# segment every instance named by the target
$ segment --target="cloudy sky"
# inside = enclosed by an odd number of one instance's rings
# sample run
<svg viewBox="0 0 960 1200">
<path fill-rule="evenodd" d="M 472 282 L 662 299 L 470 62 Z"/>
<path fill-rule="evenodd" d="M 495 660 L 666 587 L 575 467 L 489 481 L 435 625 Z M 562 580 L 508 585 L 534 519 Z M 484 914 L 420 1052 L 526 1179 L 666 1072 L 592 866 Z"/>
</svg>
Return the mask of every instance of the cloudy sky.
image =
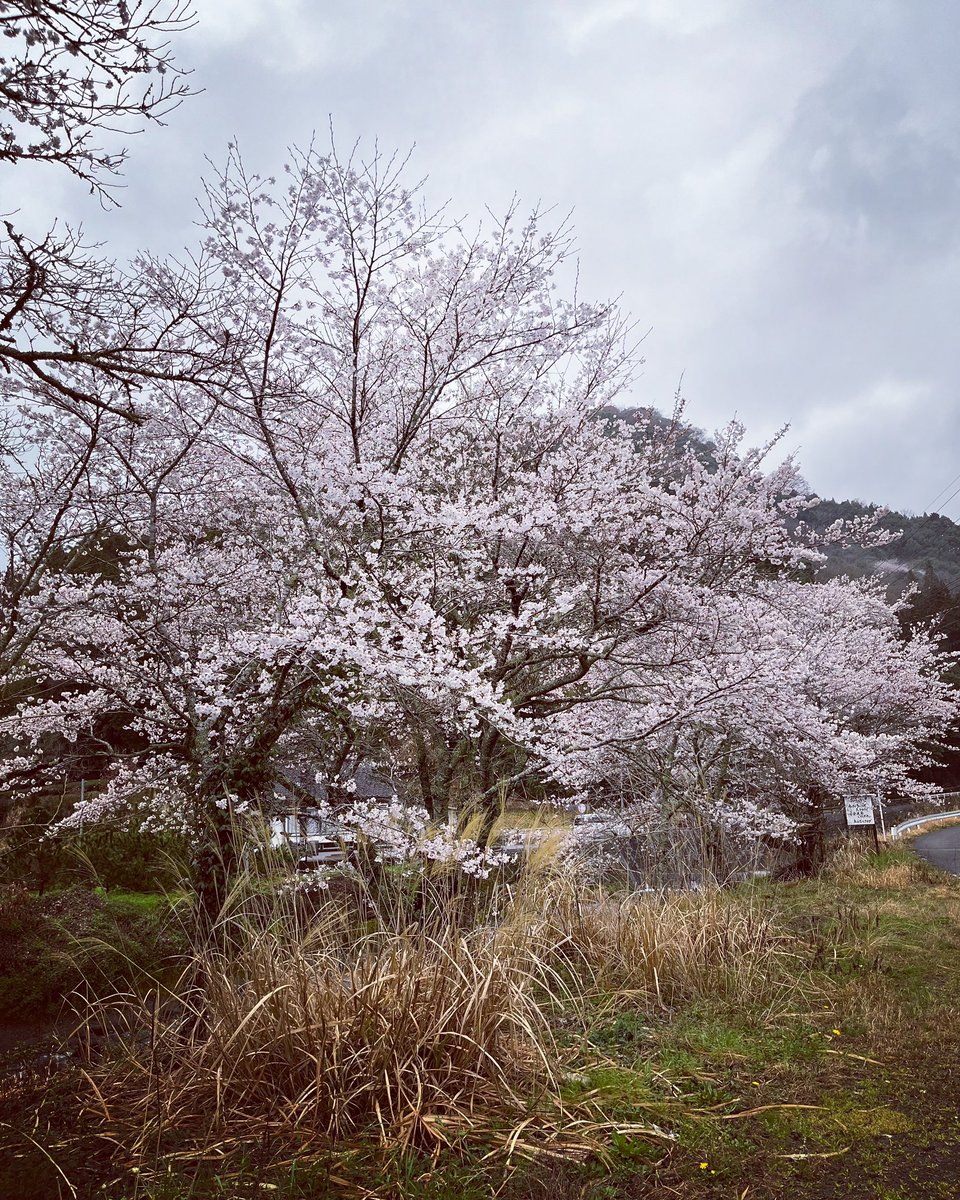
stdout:
<svg viewBox="0 0 960 1200">
<path fill-rule="evenodd" d="M 199 180 L 235 135 L 248 165 L 269 174 L 283 163 L 285 149 L 334 124 L 339 145 L 363 141 L 413 151 L 412 174 L 427 176 L 426 196 L 459 216 L 504 208 L 512 195 L 574 214 L 583 291 L 597 299 L 618 295 L 644 332 L 645 367 L 628 401 L 668 408 L 682 376 L 688 418 L 709 431 L 736 414 L 757 442 L 789 423 L 785 446 L 798 449 L 805 478 L 821 494 L 872 500 L 918 512 L 938 509 L 960 519 L 960 455 L 960 338 L 960 6 L 951 0 L 395 0 L 196 0 L 198 26 L 176 41 L 177 56 L 205 91 L 132 143 L 121 210 L 105 214 L 63 174 L 24 171 L 18 182 L 34 217 L 67 213 L 122 256 L 141 246 L 170 252 L 193 240 Z"/>
</svg>

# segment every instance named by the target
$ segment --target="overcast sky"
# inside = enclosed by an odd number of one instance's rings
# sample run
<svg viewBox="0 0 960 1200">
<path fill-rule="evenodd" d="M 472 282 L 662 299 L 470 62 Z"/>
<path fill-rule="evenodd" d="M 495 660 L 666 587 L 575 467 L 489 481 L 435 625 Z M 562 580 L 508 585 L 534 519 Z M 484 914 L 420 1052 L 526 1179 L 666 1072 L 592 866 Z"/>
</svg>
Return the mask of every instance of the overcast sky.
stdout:
<svg viewBox="0 0 960 1200">
<path fill-rule="evenodd" d="M 142 246 L 169 252 L 193 241 L 199 179 L 235 135 L 248 165 L 269 174 L 282 164 L 285 149 L 334 123 L 338 144 L 363 140 L 414 151 L 412 173 L 425 176 L 428 201 L 449 200 L 456 216 L 503 208 L 511 196 L 573 212 L 584 293 L 598 299 L 617 295 L 644 331 L 646 364 L 628 401 L 669 409 L 681 375 L 689 420 L 711 431 L 736 414 L 757 442 L 789 423 L 786 446 L 799 449 L 803 473 L 817 492 L 960 517 L 960 496 L 942 503 L 960 483 L 960 355 L 960 7 L 955 0 L 360 0 L 196 0 L 198 27 L 175 42 L 178 59 L 205 91 L 131 144 L 121 210 L 106 214 L 62 173 L 24 168 L 18 199 L 37 218 L 67 213 L 123 256 Z"/>
</svg>

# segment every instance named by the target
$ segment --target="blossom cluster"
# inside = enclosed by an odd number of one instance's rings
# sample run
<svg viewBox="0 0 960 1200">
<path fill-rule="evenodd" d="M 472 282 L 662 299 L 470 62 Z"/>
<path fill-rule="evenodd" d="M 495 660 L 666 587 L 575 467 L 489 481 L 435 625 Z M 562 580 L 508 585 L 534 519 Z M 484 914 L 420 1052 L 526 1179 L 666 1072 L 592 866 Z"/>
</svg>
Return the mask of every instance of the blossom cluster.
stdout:
<svg viewBox="0 0 960 1200">
<path fill-rule="evenodd" d="M 388 804 L 357 801 L 336 813 L 336 820 L 343 830 L 343 840 L 362 840 L 372 845 L 376 862 L 406 864 L 431 864 L 451 868 L 474 878 L 487 878 L 493 870 L 516 860 L 516 853 L 506 850 L 480 846 L 475 840 L 461 836 L 450 825 L 438 825 L 422 806 L 401 803 L 395 796 Z"/>
</svg>

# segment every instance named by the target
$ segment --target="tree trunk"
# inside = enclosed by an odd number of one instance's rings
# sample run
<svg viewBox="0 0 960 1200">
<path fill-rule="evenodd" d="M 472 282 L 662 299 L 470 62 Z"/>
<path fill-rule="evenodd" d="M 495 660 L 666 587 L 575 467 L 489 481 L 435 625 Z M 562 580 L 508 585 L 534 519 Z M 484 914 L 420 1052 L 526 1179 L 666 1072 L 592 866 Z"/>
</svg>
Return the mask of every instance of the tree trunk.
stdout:
<svg viewBox="0 0 960 1200">
<path fill-rule="evenodd" d="M 194 857 L 194 883 L 197 901 L 196 915 L 199 929 L 206 934 L 214 930 L 224 909 L 231 885 L 235 877 L 238 863 L 236 827 L 231 812 L 210 799 L 205 801 L 201 799 L 197 805 L 196 851 Z"/>
<path fill-rule="evenodd" d="M 414 738 L 418 778 L 423 805 L 433 819 L 438 819 L 438 801 L 435 791 L 433 766 L 430 752 L 424 739 L 418 732 L 414 732 Z"/>
<path fill-rule="evenodd" d="M 796 872 L 802 876 L 810 876 L 816 873 L 823 864 L 825 856 L 825 844 L 823 822 L 824 817 L 825 797 L 821 789 L 812 787 L 808 794 L 809 805 L 808 819 L 799 831 L 799 842 L 796 860 Z"/>
</svg>

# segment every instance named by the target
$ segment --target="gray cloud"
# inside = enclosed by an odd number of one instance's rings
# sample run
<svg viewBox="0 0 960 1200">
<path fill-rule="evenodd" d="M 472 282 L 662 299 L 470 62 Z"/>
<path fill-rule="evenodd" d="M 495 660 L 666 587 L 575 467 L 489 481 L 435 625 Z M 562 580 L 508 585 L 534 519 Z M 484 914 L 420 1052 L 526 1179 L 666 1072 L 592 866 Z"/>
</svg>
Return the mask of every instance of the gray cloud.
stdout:
<svg viewBox="0 0 960 1200">
<path fill-rule="evenodd" d="M 955 215 L 960 195 L 960 10 L 949 0 L 796 0 L 785 6 L 750 0 L 495 0 L 479 5 L 437 0 L 364 0 L 342 7 L 311 0 L 198 0 L 199 26 L 179 48 L 205 92 L 133 144 L 121 213 L 99 214 L 80 190 L 28 171 L 16 179 L 21 206 L 42 220 L 58 211 L 83 216 L 90 230 L 125 256 L 141 244 L 169 252 L 194 239 L 194 201 L 206 154 L 217 161 L 234 135 L 252 166 L 276 171 L 290 142 L 303 142 L 332 115 L 341 145 L 360 137 L 405 151 L 416 142 L 411 173 L 428 176 L 427 196 L 461 214 L 503 208 L 513 194 L 573 212 L 585 291 L 602 297 L 619 294 L 644 330 L 646 366 L 630 400 L 667 406 L 682 372 L 692 421 L 711 429 L 737 412 L 758 442 L 789 422 L 785 446 L 801 445 L 803 472 L 816 489 L 922 510 L 960 467 L 954 313 L 960 309 L 960 256 Z"/>
<path fill-rule="evenodd" d="M 956 214 L 960 197 L 960 157 L 946 142 L 947 131 L 926 128 L 910 103 L 906 88 L 885 67 L 874 65 L 866 54 L 854 53 L 821 87 L 811 90 L 800 103 L 779 166 L 796 179 L 802 202 L 824 218 L 823 233 L 839 252 L 863 244 L 880 253 L 906 256 L 940 253 L 957 242 Z"/>
</svg>

